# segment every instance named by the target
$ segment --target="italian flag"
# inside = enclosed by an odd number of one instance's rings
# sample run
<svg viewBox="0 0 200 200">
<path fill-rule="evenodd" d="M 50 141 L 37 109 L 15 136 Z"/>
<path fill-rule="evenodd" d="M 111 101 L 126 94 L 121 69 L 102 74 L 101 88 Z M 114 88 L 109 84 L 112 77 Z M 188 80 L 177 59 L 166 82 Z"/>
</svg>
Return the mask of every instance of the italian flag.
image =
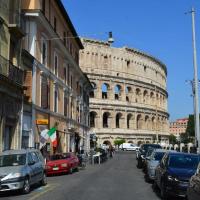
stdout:
<svg viewBox="0 0 200 200">
<path fill-rule="evenodd" d="M 53 147 L 57 147 L 57 142 L 56 129 L 55 127 L 54 127 L 50 129 L 47 133 L 50 138 L 51 141 L 53 145 Z"/>
</svg>

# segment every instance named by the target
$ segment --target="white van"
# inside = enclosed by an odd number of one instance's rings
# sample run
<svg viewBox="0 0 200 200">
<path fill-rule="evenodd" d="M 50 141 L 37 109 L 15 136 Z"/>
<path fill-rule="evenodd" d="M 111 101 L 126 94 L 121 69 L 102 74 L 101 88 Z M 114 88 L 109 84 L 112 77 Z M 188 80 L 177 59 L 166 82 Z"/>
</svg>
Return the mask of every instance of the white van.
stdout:
<svg viewBox="0 0 200 200">
<path fill-rule="evenodd" d="M 121 150 L 128 151 L 136 151 L 140 148 L 134 144 L 130 143 L 124 143 L 119 146 L 119 147 Z"/>
</svg>

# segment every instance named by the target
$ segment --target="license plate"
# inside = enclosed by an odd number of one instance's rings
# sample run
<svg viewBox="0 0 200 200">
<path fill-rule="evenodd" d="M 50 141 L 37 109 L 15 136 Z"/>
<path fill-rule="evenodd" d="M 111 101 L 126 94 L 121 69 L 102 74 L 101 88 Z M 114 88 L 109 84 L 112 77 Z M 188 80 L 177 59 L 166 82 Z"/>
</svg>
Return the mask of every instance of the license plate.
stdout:
<svg viewBox="0 0 200 200">
<path fill-rule="evenodd" d="M 59 170 L 59 168 L 58 167 L 54 167 L 53 170 Z"/>
</svg>

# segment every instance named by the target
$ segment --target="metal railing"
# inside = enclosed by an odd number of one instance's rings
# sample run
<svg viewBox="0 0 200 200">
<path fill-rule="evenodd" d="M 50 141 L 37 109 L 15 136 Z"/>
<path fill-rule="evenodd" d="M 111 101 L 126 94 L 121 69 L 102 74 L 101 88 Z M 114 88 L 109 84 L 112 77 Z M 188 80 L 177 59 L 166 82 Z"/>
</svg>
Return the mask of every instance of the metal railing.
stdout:
<svg viewBox="0 0 200 200">
<path fill-rule="evenodd" d="M 23 70 L 22 70 L 14 65 L 8 60 L 5 58 L 1 56 L 0 57 L 0 74 L 6 77 L 10 80 L 21 85 L 23 84 Z"/>
</svg>

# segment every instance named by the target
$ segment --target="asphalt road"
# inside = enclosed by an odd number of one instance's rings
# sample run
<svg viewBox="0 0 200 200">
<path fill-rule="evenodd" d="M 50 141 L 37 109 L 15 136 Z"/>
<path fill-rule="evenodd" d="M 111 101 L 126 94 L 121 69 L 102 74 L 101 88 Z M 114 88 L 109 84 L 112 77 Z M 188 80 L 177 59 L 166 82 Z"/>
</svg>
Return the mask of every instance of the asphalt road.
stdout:
<svg viewBox="0 0 200 200">
<path fill-rule="evenodd" d="M 141 170 L 137 169 L 136 164 L 135 153 L 131 152 L 117 152 L 112 159 L 108 159 L 108 161 L 99 165 L 97 164 L 93 165 L 89 165 L 83 170 L 76 172 L 71 175 L 64 175 L 60 176 L 48 177 L 48 185 L 44 187 L 35 186 L 29 195 L 21 195 L 15 192 L 13 193 L 8 193 L 0 196 L 1 199 L 12 200 L 75 200 L 141 200 L 160 200 L 159 193 L 160 192 L 154 193 L 152 189 L 152 184 L 146 183 L 144 179 L 144 175 Z"/>
</svg>

